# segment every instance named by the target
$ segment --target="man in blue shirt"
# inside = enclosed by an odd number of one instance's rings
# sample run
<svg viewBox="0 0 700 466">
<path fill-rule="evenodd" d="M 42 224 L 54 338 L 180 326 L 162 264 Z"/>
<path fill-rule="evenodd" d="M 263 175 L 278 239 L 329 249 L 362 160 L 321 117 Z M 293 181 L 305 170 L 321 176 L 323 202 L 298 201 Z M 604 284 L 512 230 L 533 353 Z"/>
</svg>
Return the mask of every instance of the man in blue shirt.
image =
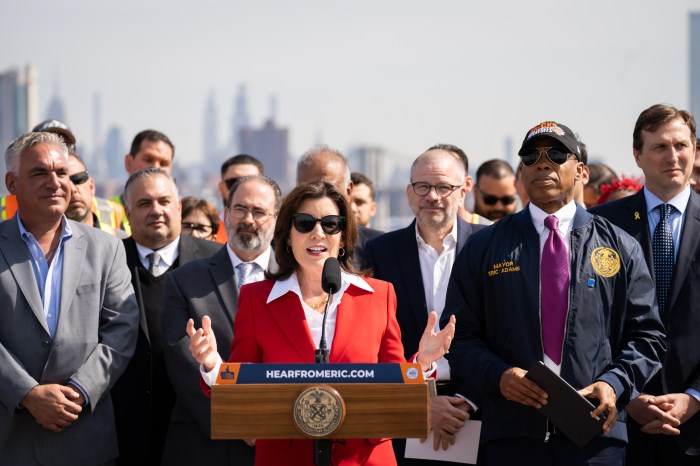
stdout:
<svg viewBox="0 0 700 466">
<path fill-rule="evenodd" d="M 627 408 L 629 437 L 628 464 L 641 465 L 681 465 L 698 464 L 700 450 L 700 355 L 697 332 L 700 326 L 700 197 L 689 185 L 696 151 L 696 121 L 690 113 L 665 104 L 657 104 L 643 111 L 638 118 L 633 134 L 633 150 L 636 163 L 644 171 L 645 187 L 635 195 L 599 206 L 590 211 L 608 219 L 636 238 L 641 245 L 654 280 L 660 314 L 666 328 L 667 353 L 661 371 L 645 386 L 640 395 L 631 401 Z"/>
<path fill-rule="evenodd" d="M 122 245 L 119 240 L 96 229 L 68 220 L 64 215 L 70 200 L 70 183 L 67 166 L 67 148 L 59 136 L 49 133 L 29 133 L 16 139 L 6 151 L 6 187 L 17 198 L 18 214 L 0 225 L 0 321 L 0 401 L 0 449 L 3 463 L 12 464 L 104 464 L 117 457 L 117 445 L 109 389 L 123 371 L 134 350 L 138 320 L 138 314 Z"/>
</svg>

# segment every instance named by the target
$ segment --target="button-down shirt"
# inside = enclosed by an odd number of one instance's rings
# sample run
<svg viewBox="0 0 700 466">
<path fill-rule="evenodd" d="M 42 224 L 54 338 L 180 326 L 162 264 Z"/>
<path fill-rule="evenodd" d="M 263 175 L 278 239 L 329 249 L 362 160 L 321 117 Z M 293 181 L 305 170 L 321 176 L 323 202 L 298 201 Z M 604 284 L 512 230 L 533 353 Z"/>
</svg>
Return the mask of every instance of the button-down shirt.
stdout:
<svg viewBox="0 0 700 466">
<path fill-rule="evenodd" d="M 440 331 L 439 322 L 444 307 L 448 282 L 455 259 L 457 244 L 457 221 L 455 221 L 452 229 L 442 240 L 443 250 L 440 254 L 420 236 L 416 221 L 416 240 L 426 303 L 428 312 L 434 311 L 439 315 L 435 330 Z M 450 380 L 449 362 L 443 357 L 437 361 L 438 370 L 437 375 L 438 380 Z"/>
<path fill-rule="evenodd" d="M 674 247 L 674 258 L 677 259 L 682 231 L 685 218 L 685 213 L 691 194 L 691 188 L 689 184 L 683 191 L 665 203 L 676 207 L 671 211 L 668 222 L 671 228 Z M 648 190 L 646 186 L 644 188 L 644 194 L 647 207 L 647 215 L 650 234 L 650 238 L 652 238 L 657 225 L 660 220 L 660 211 L 655 209 L 664 202 Z M 688 388 L 685 392 L 700 401 L 700 391 L 696 390 L 692 388 Z"/>
<path fill-rule="evenodd" d="M 671 199 L 666 204 L 672 205 L 676 209 L 672 209 L 668 222 L 671 228 L 674 247 L 674 258 L 677 258 L 685 212 L 690 198 L 691 187 L 688 185 L 683 191 Z M 650 238 L 652 238 L 657 225 L 660 220 L 660 211 L 655 209 L 660 205 L 665 203 L 644 186 L 644 195 L 647 207 L 647 216 L 650 234 Z"/>
<path fill-rule="evenodd" d="M 253 269 L 249 283 L 260 281 L 265 278 L 264 274 L 269 264 L 271 253 L 271 249 L 269 246 L 265 251 L 258 256 L 251 262 L 257 264 L 259 267 Z M 234 270 L 235 272 L 237 266 L 245 261 L 241 260 L 235 253 L 227 242 L 226 248 Z M 240 284 L 238 282 L 238 274 L 234 272 L 234 281 L 238 288 L 240 288 Z"/>
<path fill-rule="evenodd" d="M 157 250 L 153 250 L 142 245 L 137 242 L 135 242 L 140 261 L 146 270 L 149 270 L 150 266 L 150 260 L 149 255 L 154 252 L 157 252 L 160 257 L 159 261 L 155 266 L 161 273 L 167 271 L 173 264 L 179 255 L 179 244 L 180 238 L 179 234 L 174 241 L 167 245 Z"/>
</svg>

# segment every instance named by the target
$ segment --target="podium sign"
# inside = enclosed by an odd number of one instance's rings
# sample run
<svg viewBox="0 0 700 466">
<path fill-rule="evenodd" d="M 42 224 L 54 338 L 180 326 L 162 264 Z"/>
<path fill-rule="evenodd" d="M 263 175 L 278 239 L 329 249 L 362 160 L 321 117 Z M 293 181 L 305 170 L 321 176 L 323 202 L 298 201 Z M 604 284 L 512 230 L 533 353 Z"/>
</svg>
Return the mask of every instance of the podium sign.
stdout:
<svg viewBox="0 0 700 466">
<path fill-rule="evenodd" d="M 212 439 L 262 438 L 267 439 L 339 438 L 395 438 L 426 437 L 428 433 L 428 390 L 419 365 L 406 363 L 400 364 L 245 364 L 229 363 L 221 366 L 217 382 L 212 386 L 211 405 Z M 337 405 L 342 405 L 342 413 L 335 411 Z M 326 421 L 338 421 L 326 428 Z M 301 400 L 299 395 L 312 388 Z M 340 397 L 336 402 L 332 391 Z M 297 423 L 304 422 L 309 425 L 302 426 Z"/>
</svg>

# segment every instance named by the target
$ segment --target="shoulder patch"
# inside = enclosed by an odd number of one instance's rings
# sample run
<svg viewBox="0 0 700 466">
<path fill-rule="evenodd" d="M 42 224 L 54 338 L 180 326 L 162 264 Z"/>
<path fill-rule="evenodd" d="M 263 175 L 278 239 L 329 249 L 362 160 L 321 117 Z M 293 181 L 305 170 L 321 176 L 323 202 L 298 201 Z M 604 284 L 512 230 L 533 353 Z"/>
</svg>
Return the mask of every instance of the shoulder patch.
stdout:
<svg viewBox="0 0 700 466">
<path fill-rule="evenodd" d="M 598 247 L 591 252 L 591 264 L 597 274 L 603 277 L 608 278 L 618 273 L 620 266 L 620 255 L 614 250 L 607 247 Z"/>
</svg>

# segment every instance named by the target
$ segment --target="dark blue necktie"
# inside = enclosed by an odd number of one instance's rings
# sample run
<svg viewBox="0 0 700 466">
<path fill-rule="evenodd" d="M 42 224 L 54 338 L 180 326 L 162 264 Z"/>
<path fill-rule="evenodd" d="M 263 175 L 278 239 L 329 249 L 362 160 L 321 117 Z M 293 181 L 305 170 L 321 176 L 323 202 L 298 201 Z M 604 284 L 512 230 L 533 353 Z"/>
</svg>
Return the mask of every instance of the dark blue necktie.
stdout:
<svg viewBox="0 0 700 466">
<path fill-rule="evenodd" d="M 661 204 L 655 208 L 660 212 L 660 219 L 656 227 L 653 235 L 652 244 L 655 280 L 658 304 L 660 315 L 664 315 L 666 309 L 675 260 L 672 231 L 668 221 L 674 207 L 669 204 Z"/>
</svg>

